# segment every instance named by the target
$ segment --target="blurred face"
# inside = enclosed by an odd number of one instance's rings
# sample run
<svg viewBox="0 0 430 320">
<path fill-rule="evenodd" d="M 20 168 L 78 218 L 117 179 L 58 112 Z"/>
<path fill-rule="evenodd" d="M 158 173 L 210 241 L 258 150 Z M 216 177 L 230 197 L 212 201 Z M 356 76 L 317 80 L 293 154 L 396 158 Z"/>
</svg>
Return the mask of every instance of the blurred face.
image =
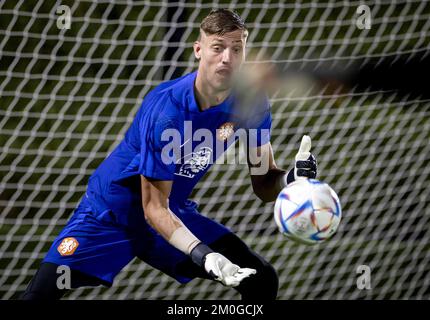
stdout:
<svg viewBox="0 0 430 320">
<path fill-rule="evenodd" d="M 202 30 L 200 40 L 194 43 L 194 51 L 196 58 L 200 60 L 198 72 L 204 82 L 205 83 L 217 91 L 224 91 L 230 88 L 230 84 L 234 74 L 245 60 L 245 52 L 246 38 L 243 30 L 236 30 L 221 36 L 217 35 L 206 35 Z"/>
</svg>

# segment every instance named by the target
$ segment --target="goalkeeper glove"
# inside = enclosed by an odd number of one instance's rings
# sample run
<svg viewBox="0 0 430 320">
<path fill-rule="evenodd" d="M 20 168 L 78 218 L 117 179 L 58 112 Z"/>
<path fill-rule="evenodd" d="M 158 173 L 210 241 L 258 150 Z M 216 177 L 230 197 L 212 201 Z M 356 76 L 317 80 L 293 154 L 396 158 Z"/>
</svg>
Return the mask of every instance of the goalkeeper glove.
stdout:
<svg viewBox="0 0 430 320">
<path fill-rule="evenodd" d="M 295 163 L 294 168 L 289 171 L 287 175 L 287 184 L 292 182 L 301 177 L 315 179 L 317 175 L 317 163 L 316 159 L 314 155 L 310 153 L 311 145 L 311 139 L 308 135 L 303 135 L 301 143 L 298 152 L 295 157 Z"/>
<path fill-rule="evenodd" d="M 197 264 L 205 269 L 207 273 L 213 277 L 213 279 L 220 282 L 226 286 L 235 287 L 239 285 L 241 281 L 253 274 L 256 274 L 256 270 L 248 268 L 241 268 L 222 255 L 213 251 L 208 247 L 202 243 L 199 243 L 190 253 L 192 260 Z"/>
</svg>

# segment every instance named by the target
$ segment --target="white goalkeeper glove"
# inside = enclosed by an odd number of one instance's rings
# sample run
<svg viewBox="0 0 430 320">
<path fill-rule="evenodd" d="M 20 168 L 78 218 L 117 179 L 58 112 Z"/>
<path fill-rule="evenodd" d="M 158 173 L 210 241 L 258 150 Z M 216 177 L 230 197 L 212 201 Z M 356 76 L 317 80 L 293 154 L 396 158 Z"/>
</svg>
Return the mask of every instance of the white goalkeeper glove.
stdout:
<svg viewBox="0 0 430 320">
<path fill-rule="evenodd" d="M 310 153 L 311 145 L 311 138 L 305 134 L 302 138 L 299 150 L 295 157 L 295 162 L 294 169 L 291 169 L 287 176 L 287 184 L 292 182 L 300 178 L 308 178 L 315 179 L 317 174 L 317 163 L 316 159 L 314 155 Z"/>
<path fill-rule="evenodd" d="M 213 251 L 208 247 L 202 243 L 199 243 L 190 253 L 192 260 L 197 264 L 205 269 L 208 274 L 212 276 L 215 280 L 220 282 L 226 286 L 233 287 L 237 286 L 246 278 L 256 273 L 256 269 L 246 268 L 241 268 L 222 255 Z"/>
<path fill-rule="evenodd" d="M 213 252 L 206 255 L 204 266 L 205 269 L 209 274 L 213 276 L 215 280 L 222 282 L 224 285 L 234 287 L 238 286 L 242 280 L 257 272 L 255 269 L 247 268 L 241 268 L 237 265 L 233 263 L 221 254 Z"/>
</svg>

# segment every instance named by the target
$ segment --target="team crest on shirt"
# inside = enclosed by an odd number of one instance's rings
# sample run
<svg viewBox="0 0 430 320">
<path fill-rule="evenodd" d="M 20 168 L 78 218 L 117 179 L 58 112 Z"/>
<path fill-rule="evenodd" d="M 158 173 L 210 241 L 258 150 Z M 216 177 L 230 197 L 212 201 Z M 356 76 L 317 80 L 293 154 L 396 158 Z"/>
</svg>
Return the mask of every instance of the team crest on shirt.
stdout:
<svg viewBox="0 0 430 320">
<path fill-rule="evenodd" d="M 194 178 L 195 175 L 201 171 L 205 170 L 209 166 L 211 159 L 212 149 L 208 147 L 202 147 L 197 151 L 185 156 L 176 163 L 183 163 L 176 174 L 176 175 L 183 176 L 189 178 Z"/>
<path fill-rule="evenodd" d="M 227 140 L 233 133 L 234 135 L 234 123 L 232 122 L 227 122 L 223 124 L 216 130 L 217 135 L 217 139 L 222 140 Z"/>
<path fill-rule="evenodd" d="M 62 256 L 69 256 L 73 254 L 79 245 L 79 243 L 75 238 L 71 237 L 67 237 L 66 239 L 65 237 L 57 248 L 57 250 L 60 254 Z"/>
</svg>

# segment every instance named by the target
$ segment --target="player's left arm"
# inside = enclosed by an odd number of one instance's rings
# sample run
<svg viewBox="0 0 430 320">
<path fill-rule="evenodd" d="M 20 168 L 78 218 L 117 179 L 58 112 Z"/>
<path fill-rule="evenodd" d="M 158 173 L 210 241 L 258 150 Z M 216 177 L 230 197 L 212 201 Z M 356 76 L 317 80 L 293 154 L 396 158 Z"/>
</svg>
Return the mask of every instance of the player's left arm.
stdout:
<svg viewBox="0 0 430 320">
<path fill-rule="evenodd" d="M 299 150 L 295 157 L 294 167 L 288 171 L 281 168 L 277 167 L 274 157 L 272 147 L 270 142 L 254 148 L 250 148 L 248 154 L 248 166 L 250 170 L 252 186 L 255 193 L 262 201 L 267 202 L 275 201 L 280 191 L 288 184 L 294 181 L 299 177 L 316 178 L 317 172 L 317 164 L 315 156 L 310 153 L 311 141 L 309 136 L 303 136 Z"/>
</svg>

